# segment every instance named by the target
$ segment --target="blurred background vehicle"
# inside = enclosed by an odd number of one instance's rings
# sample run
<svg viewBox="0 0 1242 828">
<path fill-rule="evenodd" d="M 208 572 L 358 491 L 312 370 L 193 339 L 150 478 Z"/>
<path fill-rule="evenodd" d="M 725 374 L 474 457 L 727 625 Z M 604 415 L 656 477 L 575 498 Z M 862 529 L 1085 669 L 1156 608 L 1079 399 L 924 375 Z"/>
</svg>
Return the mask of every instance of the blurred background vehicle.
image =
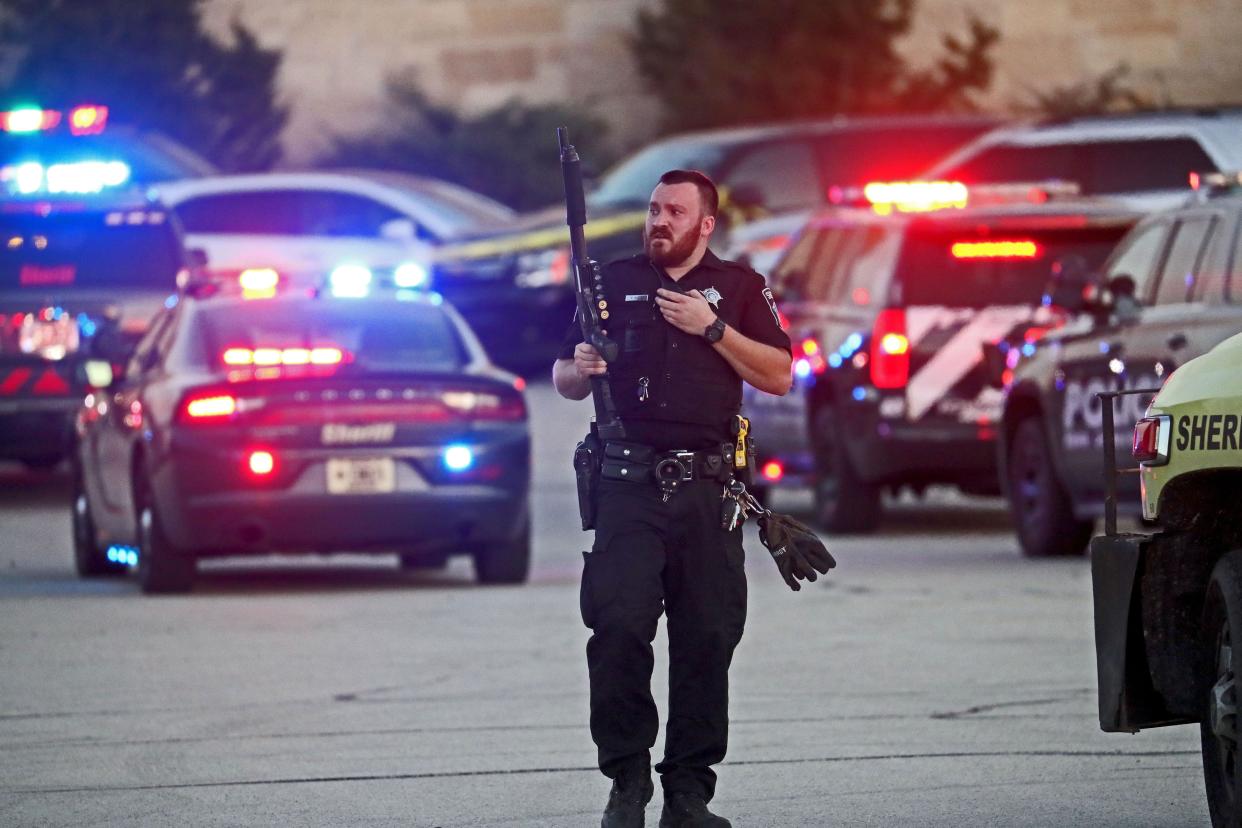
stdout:
<svg viewBox="0 0 1242 828">
<path fill-rule="evenodd" d="M 454 240 L 497 230 L 513 221 L 513 212 L 501 204 L 450 183 L 401 173 L 358 170 L 335 172 L 300 172 L 221 176 L 168 183 L 158 188 L 159 195 L 177 214 L 188 234 L 188 245 L 206 251 L 210 272 L 233 276 L 248 268 L 273 268 L 287 278 L 317 283 L 339 266 L 364 267 L 409 288 L 426 287 L 437 249 Z"/>
<path fill-rule="evenodd" d="M 1076 183 L 1084 195 L 1105 195 L 1123 200 L 1136 209 L 1151 210 L 1175 207 L 1189 194 L 1190 174 L 1242 168 L 1242 108 L 1205 108 L 1077 117 L 1003 128 L 978 138 L 930 168 L 920 177 L 925 180 L 952 180 L 970 185 L 1015 181 L 1064 181 Z"/>
<path fill-rule="evenodd" d="M 781 236 L 796 228 L 810 210 L 827 203 L 830 187 L 912 176 L 955 148 L 1000 123 L 993 117 L 910 117 L 849 118 L 685 133 L 655 142 L 614 166 L 588 195 L 587 238 L 591 256 L 602 263 L 640 252 L 647 201 L 660 175 L 673 168 L 695 168 L 710 174 L 721 189 L 722 207 L 714 247 L 725 250 L 730 232 L 757 218 L 789 214 L 769 232 Z M 512 367 L 547 370 L 574 310 L 563 205 L 527 215 L 502 233 L 483 240 L 445 248 L 435 268 L 432 285 L 461 310 L 492 353 Z M 591 147 L 579 143 L 580 150 L 588 155 Z"/>
<path fill-rule="evenodd" d="M 1081 555 L 1104 508 L 1104 482 L 1100 473 L 1100 454 L 1103 437 L 1101 405 L 1095 394 L 1114 389 L 1158 388 L 1176 368 L 1242 329 L 1242 189 L 1237 174 L 1203 176 L 1199 190 L 1184 206 L 1150 215 L 1130 232 L 1100 269 L 1080 266 L 1063 272 L 1055 301 L 1076 314 L 1072 322 L 1013 353 L 1012 378 L 1006 395 L 998 445 L 1008 497 L 1021 549 L 1028 556 Z M 1152 395 L 1131 395 L 1118 400 L 1115 414 L 1119 439 L 1127 440 L 1130 428 L 1142 415 Z M 1120 475 L 1119 500 L 1123 514 L 1138 514 L 1140 502 L 1136 476 Z"/>
<path fill-rule="evenodd" d="M 921 194 L 909 205 L 875 196 L 870 206 L 829 208 L 812 219 L 777 265 L 771 281 L 794 346 L 794 389 L 782 398 L 745 388 L 743 406 L 753 421 L 760 461 L 757 488 L 812 487 L 817 521 L 832 532 L 867 532 L 875 529 L 882 515 L 881 490 L 949 483 L 975 494 L 998 494 L 995 446 L 1002 391 L 990 383 L 982 346 L 1012 335 L 1033 337 L 1065 320 L 1041 304 L 1053 263 L 1073 257 L 1097 266 L 1140 215 L 1122 206 L 1096 200 L 1058 199 L 1046 189 L 1026 185 L 992 190 L 993 205 L 966 207 L 966 189 L 955 184 L 942 208 L 920 213 L 931 206 Z M 971 201 L 986 202 L 984 186 L 971 191 Z"/>
<path fill-rule="evenodd" d="M 0 457 L 19 460 L 33 467 L 54 467 L 70 448 L 72 420 L 87 386 L 80 367 L 87 358 L 122 362 L 164 300 L 176 290 L 177 275 L 189 266 L 179 228 L 169 212 L 142 193 L 142 185 L 172 177 L 201 174 L 212 170 L 204 161 L 153 135 L 108 125 L 106 107 L 80 106 L 62 111 L 29 106 L 0 114 Z"/>
<path fill-rule="evenodd" d="M 494 367 L 461 317 L 435 294 L 383 286 L 361 271 L 336 272 L 320 291 L 280 287 L 278 274 L 270 270 L 247 271 L 239 279 L 197 282 L 163 310 L 124 368 L 114 372 L 107 363 L 92 364 L 93 373 L 108 375 L 80 408 L 73 480 L 74 554 L 82 576 L 135 570 L 145 592 L 182 591 L 191 588 L 197 560 L 209 556 L 275 552 L 396 552 L 403 566 L 437 565 L 456 553 L 471 554 L 480 583 L 524 582 L 530 563 L 530 442 L 523 380 Z"/>
</svg>

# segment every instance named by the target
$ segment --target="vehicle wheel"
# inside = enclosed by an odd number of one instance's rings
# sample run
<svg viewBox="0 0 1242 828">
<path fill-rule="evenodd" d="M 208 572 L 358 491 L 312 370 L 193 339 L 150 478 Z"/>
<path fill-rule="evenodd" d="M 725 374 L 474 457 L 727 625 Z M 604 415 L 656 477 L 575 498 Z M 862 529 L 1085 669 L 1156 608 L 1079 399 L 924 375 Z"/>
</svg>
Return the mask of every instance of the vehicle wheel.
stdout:
<svg viewBox="0 0 1242 828">
<path fill-rule="evenodd" d="M 1233 641 L 1242 642 L 1242 552 L 1233 551 L 1218 562 L 1209 581 L 1204 611 L 1203 640 L 1206 648 L 1200 673 L 1206 677 L 1201 690 L 1204 706 L 1200 727 L 1205 782 L 1212 825 L 1216 828 L 1234 828 L 1242 823 L 1242 764 L 1238 749 L 1237 691 Z"/>
<path fill-rule="evenodd" d="M 196 568 L 196 563 L 193 556 L 175 547 L 166 534 L 149 488 L 149 484 L 144 481 L 137 495 L 140 548 L 138 566 L 138 579 L 144 594 L 188 592 L 192 585 Z"/>
<path fill-rule="evenodd" d="M 75 469 L 73 476 L 72 502 L 71 500 L 74 556 L 76 569 L 79 576 L 87 577 L 124 574 L 127 568 L 123 565 L 107 560 L 105 550 L 101 549 L 96 539 L 96 531 L 82 479 L 80 470 Z"/>
<path fill-rule="evenodd" d="M 520 584 L 526 581 L 529 574 L 531 551 L 530 521 L 528 516 L 523 528 L 517 537 L 509 541 L 489 545 L 472 553 L 477 581 L 482 584 Z"/>
<path fill-rule="evenodd" d="M 816 477 L 814 485 L 815 514 L 817 522 L 829 532 L 840 534 L 873 532 L 878 526 L 882 511 L 880 486 L 862 480 L 848 457 L 837 430 L 839 426 L 830 409 L 822 409 L 816 414 L 812 434 L 816 463 Z"/>
<path fill-rule="evenodd" d="M 1094 521 L 1076 519 L 1070 497 L 1056 476 L 1045 432 L 1038 417 L 1028 417 L 1019 423 L 1009 450 L 1008 465 L 1009 502 L 1012 517 L 1023 554 L 1030 557 L 1045 557 L 1079 555 L 1085 552 L 1094 528 Z"/>
</svg>

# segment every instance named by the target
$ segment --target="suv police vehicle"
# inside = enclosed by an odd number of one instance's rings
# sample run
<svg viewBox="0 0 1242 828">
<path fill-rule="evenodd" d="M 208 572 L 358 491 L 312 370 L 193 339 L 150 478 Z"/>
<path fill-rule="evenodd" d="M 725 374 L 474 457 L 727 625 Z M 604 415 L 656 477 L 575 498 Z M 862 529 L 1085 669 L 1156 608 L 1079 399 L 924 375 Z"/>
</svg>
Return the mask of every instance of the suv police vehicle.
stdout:
<svg viewBox="0 0 1242 828">
<path fill-rule="evenodd" d="M 105 153 L 119 145 L 105 142 L 106 108 L 78 107 L 67 112 L 30 108 L 0 113 L 0 295 L 0 458 L 19 460 L 34 468 L 56 465 L 69 450 L 73 419 L 88 384 L 81 368 L 88 357 L 121 362 L 167 297 L 175 292 L 178 274 L 188 266 L 179 227 L 169 212 L 134 188 L 134 154 L 122 157 Z M 138 167 L 139 173 L 157 175 L 156 166 Z M 169 159 L 162 172 L 180 169 Z"/>
<path fill-rule="evenodd" d="M 1016 181 L 1064 180 L 1076 182 L 1084 195 L 1101 195 L 1123 199 L 1129 204 L 1147 211 L 1175 207 L 1187 196 L 1189 174 L 1242 168 L 1242 108 L 1202 108 L 1073 117 L 1001 128 L 978 138 L 942 160 L 923 175 L 923 179 L 962 181 L 969 185 Z"/>
<path fill-rule="evenodd" d="M 722 216 L 716 238 L 723 245 L 727 228 L 763 215 L 813 210 L 827 203 L 830 185 L 913 176 L 947 153 L 999 123 L 993 118 L 979 116 L 843 118 L 825 121 L 776 124 L 686 133 L 660 140 L 631 155 L 605 174 L 588 196 L 590 221 L 584 230 L 594 257 L 603 263 L 639 253 L 648 200 L 660 175 L 673 168 L 694 168 L 709 174 L 721 189 Z M 510 365 L 538 365 L 541 371 L 551 362 L 565 324 L 575 307 L 563 205 L 526 215 L 502 232 L 440 249 L 432 285 L 461 311 L 491 351 Z"/>
<path fill-rule="evenodd" d="M 877 183 L 863 188 L 870 208 L 833 208 L 812 219 L 773 272 L 773 283 L 794 347 L 795 386 L 784 398 L 746 389 L 745 401 L 760 455 L 759 488 L 812 486 L 817 520 L 831 532 L 873 531 L 881 516 L 882 489 L 952 483 L 969 493 L 997 493 L 995 446 L 1002 392 L 991 384 L 983 347 L 1007 337 L 1032 338 L 1059 320 L 1041 301 L 1053 262 L 1076 256 L 1097 266 L 1139 216 L 1112 203 L 1074 199 L 1072 187 L 1017 185 L 969 190 L 957 182 Z"/>
<path fill-rule="evenodd" d="M 495 369 L 461 317 L 435 294 L 375 284 L 369 271 L 336 269 L 321 288 L 309 289 L 269 269 L 246 270 L 234 281 L 195 281 L 160 313 L 128 362 L 115 373 L 107 363 L 92 364 L 98 387 L 79 406 L 73 485 L 74 556 L 82 576 L 135 570 L 146 593 L 189 590 L 199 558 L 275 552 L 396 552 L 404 566 L 439 564 L 455 553 L 471 554 L 479 582 L 514 583 L 526 580 L 530 558 L 530 442 L 522 379 Z"/>
<path fill-rule="evenodd" d="M 1058 303 L 1078 313 L 1070 323 L 1011 353 L 1011 372 L 1002 415 L 998 448 L 1013 519 L 1022 551 L 1029 556 L 1082 554 L 1104 505 L 1104 485 L 1097 460 L 1104 438 L 1098 392 L 1131 388 L 1157 388 L 1174 369 L 1242 329 L 1242 196 L 1235 176 L 1212 174 L 1196 178 L 1200 189 L 1184 206 L 1148 216 L 1129 233 L 1098 272 L 1082 267 L 1062 272 Z M 1147 399 L 1140 395 L 1121 399 L 1116 414 L 1120 426 L 1127 428 L 1139 418 Z M 1132 475 L 1120 479 L 1122 511 L 1137 512 L 1137 484 Z"/>
<path fill-rule="evenodd" d="M 1173 371 L 1133 431 L 1132 456 L 1138 463 L 1143 518 L 1161 525 L 1153 534 L 1117 534 L 1115 511 L 1106 516 L 1106 534 L 1091 540 L 1100 726 L 1106 732 L 1130 732 L 1169 725 L 1199 723 L 1203 767 L 1212 825 L 1222 828 L 1242 824 L 1242 757 L 1239 753 L 1238 709 L 1239 644 L 1242 640 L 1242 521 L 1236 504 L 1242 473 L 1242 335 L 1236 335 Z M 1113 446 L 1111 429 L 1106 429 L 1106 447 Z M 1113 405 L 1113 392 L 1107 392 L 1103 405 Z M 1123 392 L 1116 402 L 1139 396 Z"/>
</svg>

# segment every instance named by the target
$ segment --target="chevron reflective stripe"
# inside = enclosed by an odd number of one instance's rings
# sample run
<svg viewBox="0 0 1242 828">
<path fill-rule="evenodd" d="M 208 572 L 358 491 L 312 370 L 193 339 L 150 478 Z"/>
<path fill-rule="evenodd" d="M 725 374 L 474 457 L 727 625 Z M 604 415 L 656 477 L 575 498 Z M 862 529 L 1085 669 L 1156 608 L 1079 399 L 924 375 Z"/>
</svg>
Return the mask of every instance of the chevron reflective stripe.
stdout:
<svg viewBox="0 0 1242 828">
<path fill-rule="evenodd" d="M 9 372 L 0 383 L 0 395 L 13 395 L 25 384 L 33 373 L 32 369 L 28 367 L 18 367 Z"/>
<path fill-rule="evenodd" d="M 46 368 L 42 374 L 31 389 L 32 393 L 38 395 L 60 395 L 67 394 L 70 390 L 70 386 L 60 374 L 54 368 Z"/>
<path fill-rule="evenodd" d="M 907 385 L 907 417 L 911 420 L 920 419 L 983 359 L 982 344 L 996 342 L 1016 325 L 1031 318 L 1035 310 L 1028 306 L 997 306 L 976 311 L 944 308 L 907 308 L 907 322 L 912 350 L 917 352 L 918 346 L 911 317 L 919 318 L 917 311 L 927 311 L 928 321 L 920 319 L 918 340 L 922 339 L 934 331 L 959 322 L 964 319 L 969 319 L 910 379 Z"/>
</svg>

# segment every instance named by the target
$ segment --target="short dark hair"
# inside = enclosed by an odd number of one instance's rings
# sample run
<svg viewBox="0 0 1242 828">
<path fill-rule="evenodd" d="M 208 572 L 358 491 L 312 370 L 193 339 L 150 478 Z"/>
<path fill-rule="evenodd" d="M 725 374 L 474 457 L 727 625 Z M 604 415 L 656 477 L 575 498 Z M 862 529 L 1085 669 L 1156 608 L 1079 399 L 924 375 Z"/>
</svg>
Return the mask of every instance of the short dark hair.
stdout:
<svg viewBox="0 0 1242 828">
<path fill-rule="evenodd" d="M 695 185 L 699 193 L 704 214 L 714 217 L 718 214 L 719 199 L 718 190 L 712 179 L 705 174 L 697 170 L 675 169 L 662 174 L 658 183 L 669 185 L 687 183 Z"/>
</svg>

